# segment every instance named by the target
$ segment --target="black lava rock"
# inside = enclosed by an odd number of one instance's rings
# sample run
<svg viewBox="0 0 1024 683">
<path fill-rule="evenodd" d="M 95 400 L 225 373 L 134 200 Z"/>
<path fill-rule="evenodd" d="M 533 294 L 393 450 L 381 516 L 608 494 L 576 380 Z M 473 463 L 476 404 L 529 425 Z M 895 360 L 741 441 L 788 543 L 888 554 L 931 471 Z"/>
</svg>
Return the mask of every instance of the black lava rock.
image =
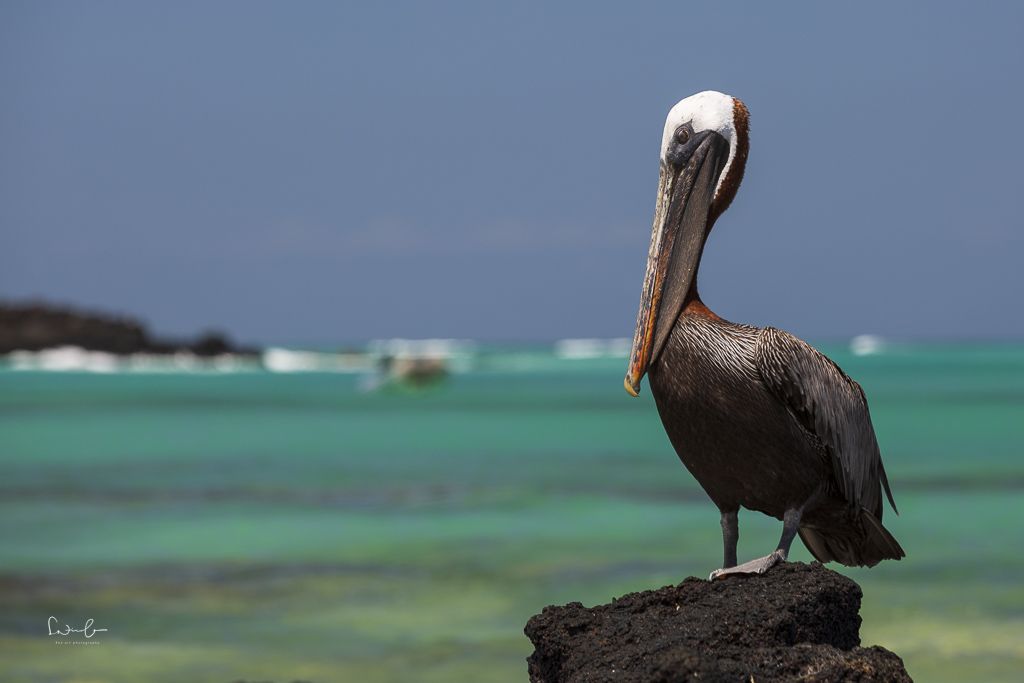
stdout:
<svg viewBox="0 0 1024 683">
<path fill-rule="evenodd" d="M 63 346 L 74 346 L 93 351 L 100 351 L 123 355 L 138 353 L 167 354 L 190 352 L 198 356 L 209 357 L 231 353 L 240 355 L 253 356 L 259 353 L 259 349 L 236 347 L 224 334 L 210 331 L 194 341 L 161 339 L 153 337 L 142 323 L 129 317 L 82 311 L 40 302 L 21 304 L 0 302 L 0 354 L 18 350 L 33 351 Z"/>
<path fill-rule="evenodd" d="M 608 604 L 585 609 L 580 603 L 547 607 L 529 620 L 524 631 L 536 648 L 528 660 L 530 680 L 539 683 L 570 681 L 604 682 L 751 681 L 911 681 L 899 656 L 880 647 L 861 648 L 859 639 L 861 590 L 855 582 L 818 564 L 786 563 L 760 576 L 736 576 L 713 582 L 690 578 L 675 586 L 625 595 Z"/>
</svg>

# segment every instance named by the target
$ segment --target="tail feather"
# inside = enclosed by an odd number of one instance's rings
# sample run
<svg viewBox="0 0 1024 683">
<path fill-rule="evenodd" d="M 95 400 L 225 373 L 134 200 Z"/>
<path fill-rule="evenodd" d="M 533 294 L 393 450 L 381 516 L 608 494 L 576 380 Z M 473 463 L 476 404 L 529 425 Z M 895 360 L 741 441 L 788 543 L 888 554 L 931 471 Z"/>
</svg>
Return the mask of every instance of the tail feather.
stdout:
<svg viewBox="0 0 1024 683">
<path fill-rule="evenodd" d="M 883 526 L 879 520 L 866 509 L 862 509 L 857 522 L 841 530 L 802 526 L 798 532 L 805 545 L 815 558 L 822 562 L 835 561 L 847 566 L 873 566 L 885 559 L 893 559 L 898 560 L 905 557 L 905 553 L 897 541 Z"/>
</svg>

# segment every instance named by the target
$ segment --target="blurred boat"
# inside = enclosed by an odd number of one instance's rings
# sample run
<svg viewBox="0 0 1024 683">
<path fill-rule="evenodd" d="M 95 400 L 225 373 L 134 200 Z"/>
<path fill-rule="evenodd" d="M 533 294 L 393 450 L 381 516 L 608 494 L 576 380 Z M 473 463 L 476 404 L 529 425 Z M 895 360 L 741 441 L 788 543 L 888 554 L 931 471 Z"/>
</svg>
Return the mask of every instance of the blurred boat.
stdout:
<svg viewBox="0 0 1024 683">
<path fill-rule="evenodd" d="M 453 372 L 468 370 L 476 344 L 467 340 L 443 339 L 399 339 L 375 340 L 370 343 L 368 350 L 371 357 L 375 359 L 376 373 L 364 383 L 363 388 L 371 390 L 386 386 L 425 387 L 440 383 Z"/>
<path fill-rule="evenodd" d="M 405 384 L 412 386 L 424 386 L 436 383 L 445 378 L 449 373 L 448 365 L 445 359 L 436 357 L 410 358 L 400 358 L 385 356 L 380 359 L 381 371 L 391 382 Z"/>
</svg>

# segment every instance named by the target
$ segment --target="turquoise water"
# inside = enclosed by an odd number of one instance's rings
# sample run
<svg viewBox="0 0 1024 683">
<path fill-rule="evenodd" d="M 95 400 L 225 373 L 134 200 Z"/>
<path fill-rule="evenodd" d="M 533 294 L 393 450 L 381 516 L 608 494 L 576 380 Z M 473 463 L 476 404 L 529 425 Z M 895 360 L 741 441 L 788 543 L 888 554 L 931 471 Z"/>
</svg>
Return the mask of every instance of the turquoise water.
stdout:
<svg viewBox="0 0 1024 683">
<path fill-rule="evenodd" d="M 615 595 L 709 573 L 721 558 L 717 512 L 675 457 L 662 430 L 648 392 L 633 400 L 621 390 L 623 359 L 562 360 L 541 349 L 483 351 L 473 369 L 432 390 L 362 392 L 357 375 L 260 373 L 169 375 L 0 372 L 0 679 L 7 681 L 229 681 L 237 679 L 339 681 L 523 681 L 530 645 L 521 632 L 527 618 L 548 603 L 604 602 Z M 919 681 L 1018 680 L 1024 667 L 1024 535 L 1020 497 L 1024 485 L 1024 346 L 908 346 L 857 358 L 836 347 L 824 349 L 866 388 L 901 516 L 887 514 L 886 522 L 909 556 L 867 571 L 842 569 L 865 587 L 863 640 L 901 653 Z M 754 513 L 741 513 L 741 559 L 763 554 L 777 542 L 778 523 Z M 90 646 L 57 646 L 46 632 L 50 614 L 76 627 L 88 617 L 107 630 Z M 810 559 L 801 546 L 793 559 Z"/>
</svg>

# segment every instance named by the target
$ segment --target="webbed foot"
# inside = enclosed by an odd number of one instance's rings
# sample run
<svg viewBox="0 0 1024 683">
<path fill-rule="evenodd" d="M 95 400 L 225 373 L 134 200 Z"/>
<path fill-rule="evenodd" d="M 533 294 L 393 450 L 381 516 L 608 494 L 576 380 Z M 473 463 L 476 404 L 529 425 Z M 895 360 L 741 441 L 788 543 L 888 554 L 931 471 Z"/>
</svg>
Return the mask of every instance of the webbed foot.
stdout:
<svg viewBox="0 0 1024 683">
<path fill-rule="evenodd" d="M 776 565 L 786 561 L 787 554 L 784 550 L 777 550 L 770 555 L 746 562 L 740 565 L 728 568 L 724 568 L 713 571 L 708 578 L 712 581 L 724 578 L 731 575 L 738 574 L 746 575 L 755 574 L 763 574 Z"/>
</svg>

